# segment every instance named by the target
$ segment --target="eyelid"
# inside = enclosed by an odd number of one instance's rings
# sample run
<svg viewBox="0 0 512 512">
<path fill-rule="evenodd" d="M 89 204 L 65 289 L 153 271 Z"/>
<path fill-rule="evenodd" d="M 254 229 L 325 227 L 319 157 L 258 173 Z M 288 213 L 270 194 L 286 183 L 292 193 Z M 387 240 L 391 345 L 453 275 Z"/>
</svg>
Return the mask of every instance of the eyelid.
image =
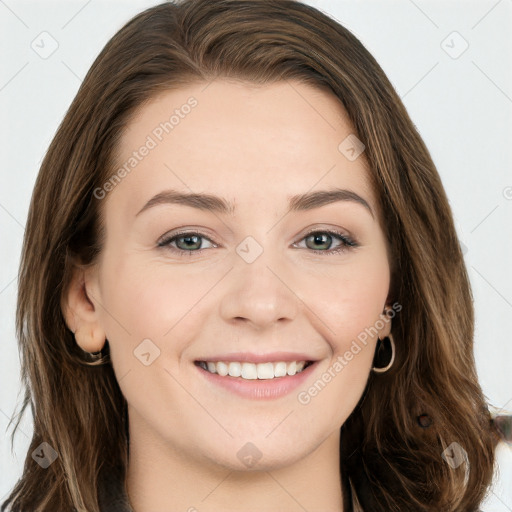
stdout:
<svg viewBox="0 0 512 512">
<path fill-rule="evenodd" d="M 209 236 L 201 232 L 200 228 L 196 230 L 190 227 L 168 233 L 162 236 L 157 242 L 157 246 L 161 248 L 166 248 L 179 256 L 189 255 L 189 256 L 201 254 L 208 249 L 222 247 Z M 357 248 L 359 244 L 353 236 L 336 228 L 330 227 L 316 227 L 311 228 L 301 235 L 297 242 L 292 243 L 293 248 L 303 249 L 297 246 L 299 243 L 306 240 L 308 236 L 318 233 L 329 235 L 342 243 L 334 249 L 321 250 L 311 249 L 306 247 L 307 252 L 311 252 L 314 254 L 325 255 L 331 255 Z M 184 236 L 197 236 L 208 241 L 213 247 L 190 250 L 175 248 L 170 245 L 176 239 Z"/>
<path fill-rule="evenodd" d="M 332 227 L 328 228 L 314 227 L 301 235 L 297 242 L 294 242 L 293 246 L 295 246 L 306 239 L 313 234 L 319 233 L 323 234 L 327 234 L 337 239 L 341 242 L 341 245 L 334 249 L 322 250 L 309 249 L 310 253 L 327 255 L 334 254 L 356 248 L 360 245 L 355 238 L 350 234 Z"/>
<path fill-rule="evenodd" d="M 180 236 L 184 236 L 186 235 L 193 236 L 195 235 L 208 240 L 217 247 L 220 245 L 213 241 L 210 235 L 203 232 L 200 228 L 196 229 L 193 227 L 188 227 L 186 228 L 179 228 L 166 233 L 159 238 L 157 242 L 157 246 L 163 246 L 171 240 Z"/>
<path fill-rule="evenodd" d="M 324 233 L 335 234 L 341 237 L 353 240 L 355 238 L 347 231 L 339 228 L 326 226 L 316 226 L 306 230 L 301 236 L 300 240 L 314 233 Z"/>
</svg>

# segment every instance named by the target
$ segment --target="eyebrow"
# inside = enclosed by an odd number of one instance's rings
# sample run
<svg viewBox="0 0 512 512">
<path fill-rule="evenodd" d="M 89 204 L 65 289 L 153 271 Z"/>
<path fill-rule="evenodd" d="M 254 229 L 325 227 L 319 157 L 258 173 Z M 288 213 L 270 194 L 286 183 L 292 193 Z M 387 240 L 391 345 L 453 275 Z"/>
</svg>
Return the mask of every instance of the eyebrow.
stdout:
<svg viewBox="0 0 512 512">
<path fill-rule="evenodd" d="M 209 194 L 201 193 L 184 193 L 173 190 L 167 190 L 153 196 L 139 211 L 136 216 L 149 209 L 155 206 L 165 204 L 179 204 L 216 213 L 233 215 L 235 211 L 235 206 L 221 197 Z M 362 205 L 374 218 L 374 213 L 368 202 L 358 194 L 349 190 L 336 188 L 329 190 L 310 192 L 303 194 L 291 196 L 289 199 L 289 204 L 288 213 L 294 211 L 307 211 L 340 201 L 347 201 Z"/>
</svg>

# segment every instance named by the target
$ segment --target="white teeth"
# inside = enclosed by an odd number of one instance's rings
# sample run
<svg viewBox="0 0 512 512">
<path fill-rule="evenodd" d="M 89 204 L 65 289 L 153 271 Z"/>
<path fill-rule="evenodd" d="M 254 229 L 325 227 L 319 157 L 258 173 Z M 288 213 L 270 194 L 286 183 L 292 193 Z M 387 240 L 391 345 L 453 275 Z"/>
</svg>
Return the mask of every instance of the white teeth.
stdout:
<svg viewBox="0 0 512 512">
<path fill-rule="evenodd" d="M 237 362 L 230 362 L 229 365 L 229 375 L 233 377 L 240 377 L 242 372 L 241 368 L 241 364 Z"/>
<path fill-rule="evenodd" d="M 216 365 L 217 372 L 220 376 L 224 376 L 228 375 L 228 366 L 226 363 L 222 362 L 218 362 Z"/>
<path fill-rule="evenodd" d="M 257 380 L 255 379 L 266 380 L 285 376 L 287 375 L 292 376 L 302 371 L 308 362 L 304 361 L 280 362 L 273 363 L 271 362 L 255 364 L 244 362 L 231 362 L 227 363 L 222 361 L 214 362 L 209 361 L 208 363 L 203 362 L 199 363 L 202 368 L 206 369 L 211 373 L 216 373 L 222 376 L 241 377 L 248 380 Z"/>
<path fill-rule="evenodd" d="M 286 362 L 279 362 L 274 364 L 274 373 L 275 377 L 282 377 L 286 375 L 287 373 L 287 366 Z"/>
<path fill-rule="evenodd" d="M 273 364 L 269 362 L 270 363 L 263 363 L 257 364 L 257 373 L 258 379 L 273 379 L 274 377 L 274 369 Z"/>
<path fill-rule="evenodd" d="M 253 380 L 258 378 L 257 373 L 257 368 L 255 364 L 243 362 L 241 368 L 241 377 L 245 379 Z"/>
</svg>

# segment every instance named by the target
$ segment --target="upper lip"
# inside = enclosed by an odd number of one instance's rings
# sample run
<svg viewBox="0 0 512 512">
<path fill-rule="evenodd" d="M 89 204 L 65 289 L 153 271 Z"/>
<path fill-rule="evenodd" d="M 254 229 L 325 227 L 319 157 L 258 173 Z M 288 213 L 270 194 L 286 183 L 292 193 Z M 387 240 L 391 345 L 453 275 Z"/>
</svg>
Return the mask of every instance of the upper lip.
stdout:
<svg viewBox="0 0 512 512">
<path fill-rule="evenodd" d="M 212 362 L 216 362 L 220 361 L 227 362 L 245 362 L 257 364 L 257 363 L 274 362 L 284 362 L 301 361 L 314 362 L 316 359 L 304 353 L 278 352 L 273 352 L 264 354 L 260 354 L 244 352 L 240 352 L 238 353 L 221 354 L 213 356 L 197 359 L 197 361 Z"/>
</svg>

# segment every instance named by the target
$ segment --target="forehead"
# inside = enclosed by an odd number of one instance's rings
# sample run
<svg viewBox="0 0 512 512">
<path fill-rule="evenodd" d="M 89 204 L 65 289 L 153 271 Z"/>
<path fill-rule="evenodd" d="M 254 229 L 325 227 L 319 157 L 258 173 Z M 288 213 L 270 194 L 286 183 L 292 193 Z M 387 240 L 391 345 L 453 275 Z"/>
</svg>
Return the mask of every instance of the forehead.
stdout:
<svg viewBox="0 0 512 512">
<path fill-rule="evenodd" d="M 167 188 L 193 192 L 208 191 L 239 202 L 257 203 L 264 199 L 277 201 L 318 188 L 342 187 L 366 194 L 372 201 L 372 195 L 364 153 L 357 159 L 347 158 L 346 141 L 354 137 L 354 130 L 341 103 L 332 93 L 295 81 L 284 81 L 263 85 L 217 79 L 210 83 L 202 82 L 161 93 L 142 106 L 125 129 L 116 156 L 116 169 L 124 168 L 126 176 L 113 193 L 133 205 L 139 205 L 150 196 Z"/>
</svg>

